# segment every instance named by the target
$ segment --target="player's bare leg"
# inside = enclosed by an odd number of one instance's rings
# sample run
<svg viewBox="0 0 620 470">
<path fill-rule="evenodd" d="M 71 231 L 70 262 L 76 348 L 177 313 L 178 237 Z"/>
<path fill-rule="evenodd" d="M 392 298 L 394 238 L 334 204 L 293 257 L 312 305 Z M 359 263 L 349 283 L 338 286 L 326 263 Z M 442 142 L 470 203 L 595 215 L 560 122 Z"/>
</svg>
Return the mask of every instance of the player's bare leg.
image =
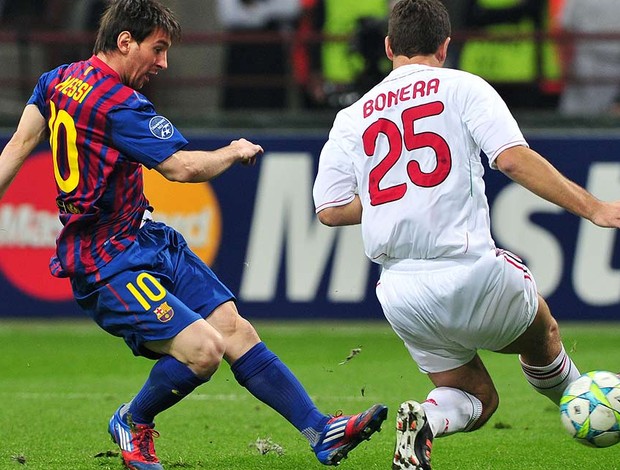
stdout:
<svg viewBox="0 0 620 470">
<path fill-rule="evenodd" d="M 543 298 L 539 295 L 538 300 L 539 304 L 537 314 L 532 324 L 521 336 L 510 345 L 499 352 L 520 354 L 521 365 L 526 378 L 536 391 L 546 396 L 558 405 L 563 392 L 567 385 L 578 378 L 580 374 L 578 369 L 567 354 L 561 341 L 560 332 L 556 320 L 552 317 L 549 307 Z"/>
</svg>

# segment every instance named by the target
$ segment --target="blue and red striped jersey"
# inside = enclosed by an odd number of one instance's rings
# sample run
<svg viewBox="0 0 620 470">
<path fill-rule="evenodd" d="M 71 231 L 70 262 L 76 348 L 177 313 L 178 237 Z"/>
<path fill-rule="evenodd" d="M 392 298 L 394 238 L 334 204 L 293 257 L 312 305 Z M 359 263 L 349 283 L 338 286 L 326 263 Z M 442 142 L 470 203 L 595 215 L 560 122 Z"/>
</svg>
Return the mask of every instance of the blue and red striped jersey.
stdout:
<svg viewBox="0 0 620 470">
<path fill-rule="evenodd" d="M 58 192 L 57 203 L 63 228 L 57 239 L 56 256 L 51 259 L 50 268 L 53 275 L 62 277 L 95 273 L 132 243 L 140 226 L 144 211 L 150 206 L 143 192 L 142 164 L 151 169 L 185 146 L 187 141 L 168 119 L 157 114 L 152 103 L 141 94 L 122 83 L 118 74 L 94 55 L 88 60 L 61 66 L 41 76 L 28 103 L 36 105 L 48 123 L 55 179 Z"/>
</svg>

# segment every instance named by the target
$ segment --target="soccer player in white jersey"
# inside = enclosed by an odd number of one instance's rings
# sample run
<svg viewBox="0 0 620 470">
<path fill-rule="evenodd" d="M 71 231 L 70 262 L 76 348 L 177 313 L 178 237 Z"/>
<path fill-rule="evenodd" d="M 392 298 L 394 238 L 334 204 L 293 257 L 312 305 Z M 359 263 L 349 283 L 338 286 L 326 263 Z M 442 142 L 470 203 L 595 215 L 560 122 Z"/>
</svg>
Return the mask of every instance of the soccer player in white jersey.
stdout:
<svg viewBox="0 0 620 470">
<path fill-rule="evenodd" d="M 319 220 L 330 227 L 361 223 L 366 256 L 383 267 L 376 291 L 385 315 L 419 367 L 436 386 L 423 402 L 405 401 L 397 415 L 397 440 L 392 469 L 430 469 L 432 438 L 480 428 L 498 408 L 498 394 L 477 350 L 517 354 L 526 379 L 534 389 L 558 405 L 563 389 L 580 374 L 563 347 L 558 326 L 527 267 L 515 255 L 497 248 L 491 236 L 488 203 L 484 192 L 482 150 L 490 165 L 537 195 L 601 227 L 620 227 L 620 202 L 603 202 L 560 174 L 545 158 L 530 149 L 511 113 L 496 91 L 480 77 L 443 67 L 450 38 L 450 23 L 447 11 L 439 0 L 402 0 L 396 3 L 390 16 L 385 48 L 394 71 L 354 104 L 338 113 L 321 155 L 313 193 Z"/>
</svg>

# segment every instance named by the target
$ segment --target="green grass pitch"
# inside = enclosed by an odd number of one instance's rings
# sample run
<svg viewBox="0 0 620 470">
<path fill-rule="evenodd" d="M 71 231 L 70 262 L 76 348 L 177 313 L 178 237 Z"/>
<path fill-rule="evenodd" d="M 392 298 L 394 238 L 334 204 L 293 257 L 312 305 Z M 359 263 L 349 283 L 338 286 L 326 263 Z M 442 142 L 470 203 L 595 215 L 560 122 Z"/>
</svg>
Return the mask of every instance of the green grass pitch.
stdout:
<svg viewBox="0 0 620 470">
<path fill-rule="evenodd" d="M 86 321 L 1 321 L 0 326 L 0 469 L 62 470 L 123 469 L 118 454 L 107 433 L 107 420 L 119 404 L 131 398 L 141 386 L 152 363 L 144 358 L 134 358 L 121 339 L 113 338 Z M 389 406 L 390 412 L 382 431 L 353 451 L 340 467 L 344 470 L 389 469 L 393 448 L 395 411 L 401 401 L 425 398 L 431 383 L 416 368 L 404 348 L 385 322 L 361 323 L 339 322 L 256 322 L 256 326 L 264 341 L 285 361 L 305 385 L 320 409 L 327 413 L 359 411 L 378 401 Z M 272 470 L 321 469 L 306 441 L 286 421 L 237 385 L 225 364 L 211 380 L 178 405 L 158 416 L 157 427 L 162 436 L 155 442 L 165 469 Z M 572 441 L 561 425 L 557 408 L 530 389 L 523 377 L 516 357 L 485 353 L 481 354 L 495 380 L 501 399 L 500 407 L 487 425 L 479 431 L 434 440 L 433 468 L 438 470 L 569 469 L 620 469 L 620 446 L 594 450 Z M 618 370 L 620 323 L 591 324 L 561 324 L 565 345 L 582 371 L 597 369 Z M 269 452 L 260 454 L 256 441 L 268 443 Z M 350 354 L 359 347 L 359 354 Z"/>
</svg>

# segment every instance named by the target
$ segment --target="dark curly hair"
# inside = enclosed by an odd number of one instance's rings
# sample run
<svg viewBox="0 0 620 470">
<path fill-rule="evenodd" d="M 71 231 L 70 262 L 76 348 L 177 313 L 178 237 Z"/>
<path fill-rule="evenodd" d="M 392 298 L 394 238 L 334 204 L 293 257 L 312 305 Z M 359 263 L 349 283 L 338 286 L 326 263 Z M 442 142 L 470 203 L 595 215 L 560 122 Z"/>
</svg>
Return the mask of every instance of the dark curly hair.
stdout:
<svg viewBox="0 0 620 470">
<path fill-rule="evenodd" d="M 115 51 L 117 47 L 117 39 L 119 34 L 124 31 L 128 31 L 139 44 L 158 28 L 170 35 L 171 39 L 178 40 L 181 35 L 181 27 L 173 12 L 168 8 L 155 0 L 112 0 L 106 8 L 100 20 L 97 36 L 92 53 Z"/>
<path fill-rule="evenodd" d="M 435 53 L 439 46 L 451 35 L 451 28 L 449 16 L 446 8 L 440 0 L 399 0 L 391 11 L 388 28 L 388 35 L 393 53 L 411 58 L 417 55 L 429 55 Z"/>
</svg>

